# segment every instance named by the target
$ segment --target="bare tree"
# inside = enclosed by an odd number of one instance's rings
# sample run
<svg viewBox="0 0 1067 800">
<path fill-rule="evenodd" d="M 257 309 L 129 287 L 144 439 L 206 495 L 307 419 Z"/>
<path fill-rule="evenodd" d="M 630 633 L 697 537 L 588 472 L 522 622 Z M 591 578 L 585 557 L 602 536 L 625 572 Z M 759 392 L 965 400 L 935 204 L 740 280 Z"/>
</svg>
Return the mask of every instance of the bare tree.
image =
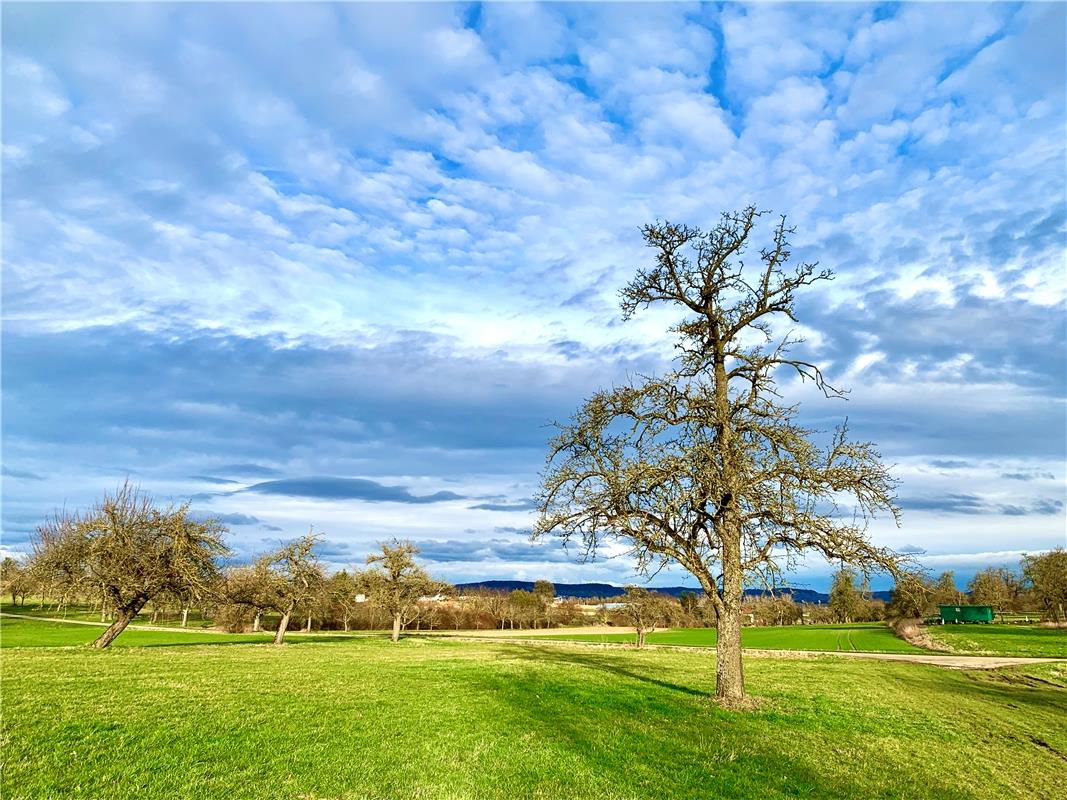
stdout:
<svg viewBox="0 0 1067 800">
<path fill-rule="evenodd" d="M 447 589 L 447 585 L 432 579 L 426 571 L 415 563 L 414 558 L 420 551 L 412 542 L 394 539 L 389 543 L 380 543 L 381 552 L 370 554 L 365 562 L 373 567 L 361 573 L 361 580 L 369 597 L 388 613 L 392 620 L 392 641 L 398 641 L 402 629 L 413 621 L 420 613 L 419 598 L 436 594 Z"/>
<path fill-rule="evenodd" d="M 1002 613 L 1008 609 L 1013 595 L 1012 586 L 1017 583 L 1016 576 L 1007 568 L 989 567 L 976 573 L 968 584 L 968 589 L 972 603 L 980 605 L 989 605 L 997 612 Z"/>
<path fill-rule="evenodd" d="M 5 557 L 0 564 L 0 583 L 3 592 L 11 595 L 12 605 L 23 605 L 27 595 L 32 593 L 34 589 L 34 576 L 30 568 L 10 557 Z"/>
<path fill-rule="evenodd" d="M 895 484 L 872 444 L 852 442 L 843 425 L 820 447 L 813 432 L 796 424 L 797 406 L 784 404 L 776 388 L 776 375 L 789 371 L 813 382 L 828 397 L 840 396 L 814 364 L 790 356 L 791 336 L 772 338 L 773 319 L 794 320 L 794 293 L 833 274 L 808 263 L 788 271 L 790 230 L 783 220 L 775 227 L 770 247 L 759 252 L 759 267 L 747 270 L 741 259 L 760 213 L 753 208 L 727 215 L 710 232 L 666 222 L 645 226 L 642 234 L 656 257 L 621 293 L 624 318 L 657 303 L 679 308 L 686 316 L 670 330 L 678 335 L 676 367 L 666 374 L 593 394 L 553 439 L 543 480 L 535 537 L 551 533 L 580 542 L 586 555 L 608 538 L 625 542 L 645 575 L 674 562 L 696 576 L 718 614 L 716 697 L 723 703 L 737 703 L 744 698 L 740 629 L 745 578 L 771 581 L 806 549 L 865 570 L 896 569 L 901 557 L 873 545 L 866 536 L 867 520 L 882 509 L 896 517 Z M 837 506 L 851 499 L 851 514 Z"/>
<path fill-rule="evenodd" d="M 669 612 L 669 608 L 663 596 L 644 587 L 632 586 L 627 586 L 621 611 L 626 620 L 635 628 L 636 638 L 636 647 L 641 648 L 645 645 L 647 634 L 655 631 L 656 627 L 663 623 Z"/>
<path fill-rule="evenodd" d="M 225 572 L 219 588 L 220 609 L 216 619 L 224 622 L 226 627 L 240 631 L 250 622 L 253 633 L 262 630 L 261 622 L 263 614 L 279 605 L 278 591 L 279 587 L 278 577 L 272 568 L 269 555 L 258 559 L 253 564 L 232 567 Z"/>
<path fill-rule="evenodd" d="M 937 605 L 956 605 L 965 602 L 964 595 L 959 590 L 956 584 L 953 571 L 945 571 L 940 575 L 934 588 L 934 600 Z"/>
<path fill-rule="evenodd" d="M 934 587 L 927 577 L 919 571 L 901 572 L 896 578 L 895 585 L 891 593 L 891 600 L 887 609 L 888 615 L 893 618 L 902 619 L 924 618 L 932 609 L 934 594 Z"/>
<path fill-rule="evenodd" d="M 856 572 L 847 568 L 843 568 L 834 573 L 829 598 L 829 607 L 837 622 L 850 623 L 859 618 L 863 600 L 861 594 L 855 585 Z"/>
<path fill-rule="evenodd" d="M 68 591 L 83 589 L 100 593 L 103 602 L 115 610 L 115 620 L 91 646 L 97 648 L 107 648 L 149 601 L 169 594 L 206 591 L 218 575 L 216 559 L 230 552 L 221 539 L 225 529 L 214 520 L 201 521 L 190 518 L 187 505 L 157 509 L 150 497 L 126 482 L 112 495 L 106 495 L 100 503 L 83 515 L 59 515 L 38 529 L 34 544 L 34 558 L 43 572 L 50 575 Z"/>
<path fill-rule="evenodd" d="M 1067 549 L 1057 548 L 1043 554 L 1025 555 L 1022 560 L 1022 566 L 1024 577 L 1031 585 L 1035 596 L 1047 618 L 1063 621 L 1067 621 L 1065 610 L 1067 603 Z"/>
<path fill-rule="evenodd" d="M 291 617 L 298 606 L 306 605 L 317 593 L 324 580 L 324 574 L 313 551 L 320 538 L 310 533 L 287 544 L 265 558 L 275 578 L 273 588 L 274 608 L 282 614 L 274 641 L 274 645 L 282 645 Z"/>
<path fill-rule="evenodd" d="M 359 579 L 345 570 L 341 570 L 330 577 L 327 586 L 327 593 L 332 610 L 341 618 L 344 632 L 350 631 L 350 621 L 358 606 L 357 597 L 359 590 Z"/>
</svg>

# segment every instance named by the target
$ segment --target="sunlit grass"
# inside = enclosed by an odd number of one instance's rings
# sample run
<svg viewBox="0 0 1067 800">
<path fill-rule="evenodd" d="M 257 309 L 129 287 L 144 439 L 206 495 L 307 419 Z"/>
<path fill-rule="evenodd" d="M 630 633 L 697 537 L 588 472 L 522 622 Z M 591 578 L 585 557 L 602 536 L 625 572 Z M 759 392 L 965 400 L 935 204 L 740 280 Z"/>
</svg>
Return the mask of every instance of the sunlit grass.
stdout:
<svg viewBox="0 0 1067 800">
<path fill-rule="evenodd" d="M 1025 625 L 988 624 L 984 625 L 943 625 L 929 626 L 928 631 L 933 637 L 959 653 L 978 655 L 982 654 L 1042 657 L 1067 657 L 1067 628 L 1047 628 Z"/>
<path fill-rule="evenodd" d="M 865 623 L 849 625 L 753 627 L 742 629 L 743 647 L 754 649 L 787 650 L 910 653 L 925 652 L 894 635 L 886 625 L 879 623 Z M 715 647 L 717 631 L 712 628 L 681 628 L 654 632 L 647 637 L 648 644 L 679 645 L 705 647 Z M 568 634 L 562 633 L 551 638 L 599 642 L 633 642 L 635 637 L 630 633 L 584 634 Z"/>
<path fill-rule="evenodd" d="M 0 654 L 4 729 L 3 798 L 495 798 L 830 797 L 989 798 L 1057 796 L 1067 774 L 1067 665 L 987 673 L 945 670 L 921 665 L 818 658 L 808 660 L 746 659 L 747 684 L 760 701 L 754 712 L 727 712 L 713 705 L 711 654 L 673 651 L 593 650 L 556 644 L 480 643 L 410 638 L 395 646 L 378 637 L 328 638 L 277 648 L 263 644 L 157 646 L 95 651 L 84 648 L 7 648 Z M 197 634 L 160 633 L 185 643 Z"/>
</svg>

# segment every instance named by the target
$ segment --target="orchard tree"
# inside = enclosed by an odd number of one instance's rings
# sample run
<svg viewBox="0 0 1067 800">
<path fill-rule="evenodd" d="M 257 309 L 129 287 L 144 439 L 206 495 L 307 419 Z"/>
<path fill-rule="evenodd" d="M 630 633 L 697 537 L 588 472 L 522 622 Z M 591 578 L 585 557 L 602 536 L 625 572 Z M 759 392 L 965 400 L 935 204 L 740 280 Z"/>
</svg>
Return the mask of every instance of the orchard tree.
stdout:
<svg viewBox="0 0 1067 800">
<path fill-rule="evenodd" d="M 271 568 L 268 556 L 256 560 L 253 564 L 233 567 L 226 571 L 221 582 L 219 593 L 223 616 L 236 630 L 242 630 L 244 623 L 251 621 L 253 633 L 261 630 L 262 614 L 278 606 L 277 597 L 278 584 L 276 574 Z"/>
<path fill-rule="evenodd" d="M 1043 554 L 1029 555 L 1023 556 L 1022 565 L 1025 579 L 1030 583 L 1034 595 L 1042 607 L 1047 617 L 1067 621 L 1065 610 L 1067 606 L 1067 549 L 1057 548 Z"/>
<path fill-rule="evenodd" d="M 1006 568 L 991 567 L 977 572 L 968 584 L 971 602 L 978 605 L 989 605 L 995 610 L 1001 612 L 1007 610 L 1013 598 L 1014 594 L 1012 587 L 1016 582 L 1015 576 Z"/>
<path fill-rule="evenodd" d="M 643 587 L 630 585 L 626 587 L 621 614 L 635 629 L 637 648 L 643 648 L 648 633 L 654 632 L 657 626 L 663 624 L 669 613 L 669 607 L 664 597 L 660 594 Z"/>
<path fill-rule="evenodd" d="M 939 577 L 934 587 L 934 600 L 937 605 L 949 605 L 954 606 L 959 604 L 965 602 L 963 595 L 959 590 L 955 582 L 954 571 L 945 571 Z"/>
<path fill-rule="evenodd" d="M 341 618 L 344 632 L 350 631 L 350 622 L 358 607 L 357 596 L 361 594 L 358 577 L 345 570 L 341 570 L 330 577 L 327 583 L 326 591 L 331 610 Z"/>
<path fill-rule="evenodd" d="M 91 645 L 96 648 L 107 648 L 149 601 L 169 595 L 206 592 L 218 578 L 217 559 L 230 553 L 221 538 L 225 530 L 217 521 L 192 519 L 188 512 L 188 504 L 164 509 L 157 508 L 150 497 L 127 482 L 86 513 L 77 515 L 58 515 L 38 529 L 34 542 L 34 560 L 42 571 L 60 583 L 58 587 L 65 593 L 83 590 L 100 594 L 102 601 L 115 611 L 115 620 Z"/>
<path fill-rule="evenodd" d="M 742 260 L 760 213 L 753 207 L 723 217 L 711 231 L 665 222 L 648 225 L 642 230 L 654 261 L 620 292 L 624 319 L 645 307 L 665 305 L 684 315 L 670 330 L 677 336 L 675 367 L 662 376 L 644 378 L 593 394 L 567 424 L 557 425 L 542 483 L 535 537 L 552 533 L 580 543 L 587 557 L 608 539 L 624 542 L 645 575 L 674 562 L 698 579 L 718 616 L 716 696 L 725 705 L 742 701 L 745 695 L 741 652 L 741 617 L 745 580 L 771 580 L 805 550 L 865 570 L 896 570 L 902 557 L 872 544 L 866 535 L 868 520 L 882 510 L 896 518 L 895 483 L 872 444 L 852 441 L 844 424 L 821 444 L 815 432 L 796 423 L 797 406 L 784 403 L 777 389 L 776 378 L 792 373 L 810 381 L 828 397 L 840 397 L 816 365 L 791 356 L 792 335 L 773 337 L 774 321 L 794 322 L 795 293 L 832 277 L 831 272 L 807 263 L 790 269 L 790 233 L 784 218 L 775 226 L 770 245 L 758 253 L 758 266 L 746 266 Z"/>
<path fill-rule="evenodd" d="M 274 577 L 267 596 L 273 597 L 273 608 L 282 614 L 274 641 L 274 645 L 282 645 L 291 618 L 298 606 L 305 607 L 316 597 L 325 579 L 324 573 L 313 551 L 320 538 L 310 533 L 285 545 L 278 550 L 266 557 L 266 564 Z"/>
<path fill-rule="evenodd" d="M 540 618 L 544 621 L 546 627 L 551 626 L 552 620 L 552 611 L 556 596 L 556 592 L 554 584 L 547 580 L 542 579 L 535 581 L 532 591 L 537 598 L 539 603 Z"/>
<path fill-rule="evenodd" d="M 834 574 L 829 597 L 829 606 L 836 620 L 847 623 L 855 621 L 859 616 L 863 605 L 863 597 L 855 585 L 856 573 L 852 570 L 844 568 Z"/>
<path fill-rule="evenodd" d="M 27 595 L 33 593 L 34 583 L 32 570 L 13 558 L 6 556 L 0 564 L 0 583 L 3 593 L 11 595 L 12 605 L 23 605 Z"/>
<path fill-rule="evenodd" d="M 886 611 L 890 616 L 899 619 L 923 618 L 930 609 L 934 599 L 934 587 L 922 573 L 917 571 L 908 571 L 899 573 L 891 593 L 891 599 Z"/>
<path fill-rule="evenodd" d="M 362 573 L 361 580 L 367 595 L 391 617 L 392 623 L 391 640 L 397 643 L 402 629 L 417 618 L 421 610 L 419 603 L 420 598 L 437 594 L 448 590 L 448 585 L 432 579 L 426 571 L 415 562 L 414 558 L 420 551 L 411 541 L 401 541 L 394 538 L 388 543 L 380 543 L 380 552 L 370 554 L 365 562 L 372 567 Z"/>
<path fill-rule="evenodd" d="M 526 626 L 535 627 L 541 611 L 541 601 L 538 595 L 533 592 L 520 589 L 515 589 L 508 594 L 509 615 L 513 621 L 518 620 L 521 628 Z"/>
</svg>

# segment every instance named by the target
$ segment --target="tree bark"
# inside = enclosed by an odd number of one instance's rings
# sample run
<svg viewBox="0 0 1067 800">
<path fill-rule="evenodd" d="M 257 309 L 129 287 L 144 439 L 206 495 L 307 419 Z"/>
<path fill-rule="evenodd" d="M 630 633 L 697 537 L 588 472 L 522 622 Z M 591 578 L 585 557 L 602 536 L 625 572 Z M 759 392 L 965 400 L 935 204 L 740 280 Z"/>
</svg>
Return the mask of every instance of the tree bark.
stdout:
<svg viewBox="0 0 1067 800">
<path fill-rule="evenodd" d="M 284 643 L 284 638 L 294 606 L 290 605 L 285 611 L 279 623 L 274 641 L 274 645 L 279 646 Z"/>
<path fill-rule="evenodd" d="M 186 628 L 187 624 L 189 609 L 187 608 L 183 608 L 182 613 L 182 618 L 181 627 Z"/>
<path fill-rule="evenodd" d="M 740 605 L 738 600 L 735 606 L 733 599 L 724 599 L 725 610 L 718 619 L 716 654 L 716 699 L 727 704 L 739 702 L 745 698 L 741 640 Z"/>
<path fill-rule="evenodd" d="M 114 639 L 118 637 L 122 632 L 135 617 L 143 604 L 138 604 L 119 610 L 114 621 L 103 633 L 100 637 L 93 642 L 91 646 L 96 649 L 104 649 L 110 646 Z"/>
<path fill-rule="evenodd" d="M 305 632 L 310 632 L 312 624 L 312 618 L 309 614 L 306 620 Z"/>
<path fill-rule="evenodd" d="M 391 638 L 392 642 L 397 642 L 399 639 L 401 627 L 401 616 L 397 614 L 393 616 L 393 622 Z"/>
<path fill-rule="evenodd" d="M 260 625 L 261 617 L 261 612 L 257 612 L 254 617 L 252 631 L 257 632 L 261 631 L 261 623 Z"/>
</svg>

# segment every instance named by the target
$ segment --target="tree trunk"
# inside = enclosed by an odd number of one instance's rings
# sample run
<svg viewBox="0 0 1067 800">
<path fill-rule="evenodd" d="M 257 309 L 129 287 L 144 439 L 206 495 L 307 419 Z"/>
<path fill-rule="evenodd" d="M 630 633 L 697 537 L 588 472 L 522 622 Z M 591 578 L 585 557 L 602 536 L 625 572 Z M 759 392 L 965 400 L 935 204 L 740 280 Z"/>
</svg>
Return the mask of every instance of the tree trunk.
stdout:
<svg viewBox="0 0 1067 800">
<path fill-rule="evenodd" d="M 183 608 L 182 612 L 182 616 L 181 627 L 187 627 L 187 623 L 189 610 L 188 608 Z"/>
<path fill-rule="evenodd" d="M 350 630 L 349 623 L 349 619 L 346 615 L 343 619 L 343 628 L 346 633 Z"/>
<path fill-rule="evenodd" d="M 719 618 L 716 651 L 716 699 L 728 704 L 743 700 L 745 696 L 742 660 L 740 602 L 735 605 L 731 601 Z"/>
<path fill-rule="evenodd" d="M 397 614 L 393 616 L 393 622 L 391 638 L 392 642 L 397 642 L 399 639 L 401 627 L 401 616 Z"/>
<path fill-rule="evenodd" d="M 254 618 L 252 632 L 261 632 L 261 612 L 257 612 Z"/>
<path fill-rule="evenodd" d="M 312 624 L 312 619 L 311 615 L 308 615 L 306 620 L 305 631 L 310 633 Z"/>
<path fill-rule="evenodd" d="M 115 620 L 91 646 L 97 649 L 104 649 L 110 646 L 114 639 L 118 637 L 122 632 L 135 617 L 143 604 L 135 604 L 135 605 L 119 610 Z"/>
<path fill-rule="evenodd" d="M 279 623 L 274 641 L 274 645 L 279 646 L 283 644 L 285 635 L 294 606 L 290 605 L 285 611 Z"/>
</svg>

